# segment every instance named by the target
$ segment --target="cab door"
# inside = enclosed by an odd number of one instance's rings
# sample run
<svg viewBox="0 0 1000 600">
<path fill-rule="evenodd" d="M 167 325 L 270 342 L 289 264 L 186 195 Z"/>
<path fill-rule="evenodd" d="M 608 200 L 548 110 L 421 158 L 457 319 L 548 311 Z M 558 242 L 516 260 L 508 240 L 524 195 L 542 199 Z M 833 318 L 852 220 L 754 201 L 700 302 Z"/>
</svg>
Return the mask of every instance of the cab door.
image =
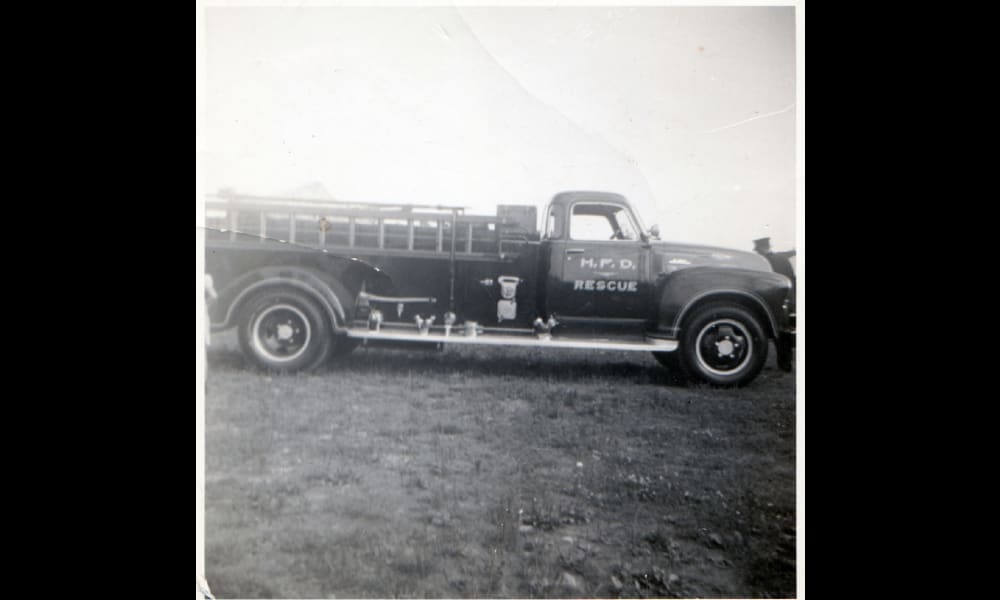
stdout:
<svg viewBox="0 0 1000 600">
<path fill-rule="evenodd" d="M 590 201 L 580 201 L 565 207 L 565 229 L 559 239 L 550 241 L 547 304 L 551 313 L 569 318 L 645 320 L 648 316 L 650 287 L 646 275 L 648 260 L 648 245 L 641 237 L 640 230 L 628 207 L 617 203 Z"/>
</svg>

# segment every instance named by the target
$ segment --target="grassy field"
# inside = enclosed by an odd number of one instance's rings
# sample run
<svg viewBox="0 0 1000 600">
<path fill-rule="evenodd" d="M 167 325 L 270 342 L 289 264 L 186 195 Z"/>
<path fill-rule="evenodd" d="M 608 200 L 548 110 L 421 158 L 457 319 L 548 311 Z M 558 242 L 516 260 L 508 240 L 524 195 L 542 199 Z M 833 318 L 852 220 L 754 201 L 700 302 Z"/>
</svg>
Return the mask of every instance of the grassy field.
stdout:
<svg viewBox="0 0 1000 600">
<path fill-rule="evenodd" d="M 246 368 L 232 334 L 214 336 L 208 354 L 206 409 L 206 579 L 218 598 L 437 597 L 790 597 L 795 596 L 795 376 L 775 369 L 773 357 L 753 385 L 737 391 L 678 386 L 650 355 L 642 353 L 469 348 L 433 352 L 360 348 L 324 373 L 277 377 Z"/>
</svg>

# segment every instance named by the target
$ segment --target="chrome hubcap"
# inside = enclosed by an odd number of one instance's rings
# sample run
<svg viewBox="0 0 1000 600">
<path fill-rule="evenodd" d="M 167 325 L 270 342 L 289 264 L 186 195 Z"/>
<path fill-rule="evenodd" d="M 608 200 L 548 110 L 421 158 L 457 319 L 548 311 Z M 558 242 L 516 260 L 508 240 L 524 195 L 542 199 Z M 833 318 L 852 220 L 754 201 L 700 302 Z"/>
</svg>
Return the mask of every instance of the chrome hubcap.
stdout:
<svg viewBox="0 0 1000 600">
<path fill-rule="evenodd" d="M 696 354 L 699 365 L 706 371 L 720 375 L 726 375 L 734 373 L 745 367 L 749 362 L 753 354 L 750 333 L 742 323 L 733 319 L 718 319 L 709 323 L 701 329 L 696 341 Z"/>
<path fill-rule="evenodd" d="M 290 304 L 276 304 L 265 309 L 258 314 L 251 325 L 252 343 L 255 349 L 271 361 L 284 362 L 293 360 L 304 353 L 311 339 L 311 330 L 308 319 L 300 309 Z"/>
<path fill-rule="evenodd" d="M 731 340 L 727 337 L 728 338 L 721 340 L 723 341 L 716 342 L 716 346 L 718 353 L 718 357 L 732 357 L 733 352 L 737 345 Z"/>
</svg>

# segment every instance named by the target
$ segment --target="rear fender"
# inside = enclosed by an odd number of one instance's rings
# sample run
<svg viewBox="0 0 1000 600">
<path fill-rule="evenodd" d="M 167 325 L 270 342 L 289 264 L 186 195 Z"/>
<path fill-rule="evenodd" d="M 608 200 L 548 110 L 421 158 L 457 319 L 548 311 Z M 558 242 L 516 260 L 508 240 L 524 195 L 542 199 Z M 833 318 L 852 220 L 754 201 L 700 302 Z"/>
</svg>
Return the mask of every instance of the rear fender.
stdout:
<svg viewBox="0 0 1000 600">
<path fill-rule="evenodd" d="M 272 266 L 262 267 L 246 273 L 235 279 L 219 292 L 218 299 L 213 305 L 213 317 L 221 321 L 212 325 L 213 329 L 220 330 L 234 326 L 246 302 L 260 292 L 288 288 L 299 290 L 309 295 L 321 306 L 329 318 L 334 332 L 344 332 L 353 315 L 354 303 L 357 292 L 363 285 L 370 289 L 391 290 L 391 282 L 384 273 L 365 263 L 344 260 L 339 269 L 322 270 L 296 266 Z"/>
<path fill-rule="evenodd" d="M 355 299 L 361 288 L 383 294 L 391 294 L 394 287 L 390 277 L 377 267 L 361 259 L 347 255 L 332 254 L 325 250 L 237 232 L 236 239 L 229 239 L 230 233 L 206 229 L 217 236 L 206 241 L 206 271 L 213 276 L 219 296 L 213 300 L 209 308 L 213 330 L 232 328 L 246 301 L 260 291 L 284 286 L 302 291 L 317 301 L 327 314 L 335 331 L 342 332 L 353 315 Z"/>
<path fill-rule="evenodd" d="M 275 266 L 262 268 L 246 273 L 229 284 L 219 294 L 219 298 L 213 306 L 214 316 L 221 317 L 221 322 L 213 323 L 212 327 L 217 330 L 226 329 L 235 325 L 240 313 L 247 302 L 261 292 L 292 288 L 305 293 L 319 303 L 329 318 L 335 331 L 343 331 L 346 323 L 346 310 L 330 284 L 316 273 L 305 269 Z"/>
</svg>

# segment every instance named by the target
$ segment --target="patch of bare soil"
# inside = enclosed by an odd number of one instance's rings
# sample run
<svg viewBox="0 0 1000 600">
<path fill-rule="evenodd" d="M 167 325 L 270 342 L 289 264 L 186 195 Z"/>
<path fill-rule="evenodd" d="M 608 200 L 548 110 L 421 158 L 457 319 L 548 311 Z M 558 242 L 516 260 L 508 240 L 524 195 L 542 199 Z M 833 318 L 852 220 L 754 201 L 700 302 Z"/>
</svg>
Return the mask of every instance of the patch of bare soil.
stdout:
<svg viewBox="0 0 1000 600">
<path fill-rule="evenodd" d="M 612 597 L 793 597 L 795 593 L 795 376 L 775 369 L 773 356 L 757 381 L 740 391 L 678 386 L 650 355 L 634 353 L 464 348 L 440 352 L 360 349 L 323 373 L 280 377 L 247 369 L 229 335 L 214 337 L 208 355 L 206 435 L 206 577 L 216 597 Z"/>
</svg>

